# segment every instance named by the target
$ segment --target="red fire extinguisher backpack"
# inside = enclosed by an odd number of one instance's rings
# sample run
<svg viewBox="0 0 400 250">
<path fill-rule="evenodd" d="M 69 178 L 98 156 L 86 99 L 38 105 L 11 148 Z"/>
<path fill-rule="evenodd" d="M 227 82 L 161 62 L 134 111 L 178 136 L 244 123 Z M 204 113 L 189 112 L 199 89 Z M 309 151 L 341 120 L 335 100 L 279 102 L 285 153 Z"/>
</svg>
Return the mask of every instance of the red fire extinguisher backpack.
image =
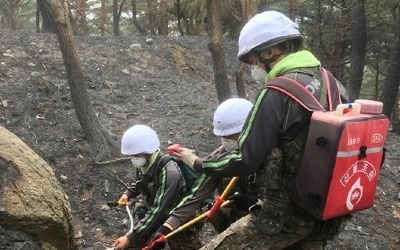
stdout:
<svg viewBox="0 0 400 250">
<path fill-rule="evenodd" d="M 335 110 L 325 110 L 317 99 L 307 89 L 303 84 L 291 78 L 283 77 L 278 77 L 268 83 L 267 88 L 273 88 L 281 91 L 290 96 L 304 107 L 313 112 L 301 165 L 297 169 L 295 178 L 289 181 L 289 193 L 292 200 L 302 209 L 320 220 L 326 220 L 369 208 L 373 206 L 378 179 L 384 156 L 384 145 L 389 125 L 388 118 L 381 113 L 384 105 L 380 102 L 365 100 L 357 100 L 353 103 L 347 104 L 339 104 Z M 330 82 L 324 69 L 324 81 L 328 103 L 335 99 L 330 90 L 335 87 Z"/>
</svg>

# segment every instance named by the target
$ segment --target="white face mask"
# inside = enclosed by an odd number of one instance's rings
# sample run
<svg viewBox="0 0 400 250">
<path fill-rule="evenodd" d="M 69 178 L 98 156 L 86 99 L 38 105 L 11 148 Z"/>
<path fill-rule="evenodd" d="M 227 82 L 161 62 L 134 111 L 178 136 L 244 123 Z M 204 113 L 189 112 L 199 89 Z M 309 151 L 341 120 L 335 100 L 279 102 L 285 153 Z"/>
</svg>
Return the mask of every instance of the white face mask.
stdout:
<svg viewBox="0 0 400 250">
<path fill-rule="evenodd" d="M 146 159 L 142 157 L 138 157 L 132 156 L 131 159 L 131 161 L 134 167 L 139 169 L 144 166 L 147 162 L 147 160 Z"/>
<path fill-rule="evenodd" d="M 251 74 L 255 81 L 259 84 L 264 84 L 267 73 L 264 69 L 256 65 L 252 65 Z"/>
<path fill-rule="evenodd" d="M 221 138 L 223 147 L 228 151 L 232 151 L 238 149 L 237 141 L 232 139 Z"/>
</svg>

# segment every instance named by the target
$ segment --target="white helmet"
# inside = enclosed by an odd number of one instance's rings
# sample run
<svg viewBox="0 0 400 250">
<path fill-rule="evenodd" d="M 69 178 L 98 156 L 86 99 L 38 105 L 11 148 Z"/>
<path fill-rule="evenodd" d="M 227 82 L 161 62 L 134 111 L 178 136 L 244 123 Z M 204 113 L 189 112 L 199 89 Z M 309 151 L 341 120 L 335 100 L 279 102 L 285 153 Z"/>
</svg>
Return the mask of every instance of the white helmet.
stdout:
<svg viewBox="0 0 400 250">
<path fill-rule="evenodd" d="M 122 136 L 121 145 L 121 153 L 124 155 L 133 155 L 142 153 L 151 154 L 155 152 L 159 148 L 160 144 L 159 138 L 154 130 L 147 126 L 143 125 L 135 125 L 127 130 Z"/>
<path fill-rule="evenodd" d="M 214 113 L 213 122 L 213 127 L 214 125 L 213 131 L 216 136 L 227 136 L 239 133 L 242 131 L 243 126 L 250 111 L 253 105 L 250 101 L 242 98 L 231 98 L 223 102 L 219 105 Z"/>
<path fill-rule="evenodd" d="M 238 42 L 239 47 L 239 51 L 237 56 L 240 61 L 248 63 L 245 58 L 247 54 L 261 45 L 263 48 L 257 51 L 265 49 L 284 41 L 292 39 L 298 39 L 302 42 L 302 37 L 299 31 L 299 26 L 283 14 L 276 11 L 266 11 L 252 17 L 241 30 Z"/>
</svg>

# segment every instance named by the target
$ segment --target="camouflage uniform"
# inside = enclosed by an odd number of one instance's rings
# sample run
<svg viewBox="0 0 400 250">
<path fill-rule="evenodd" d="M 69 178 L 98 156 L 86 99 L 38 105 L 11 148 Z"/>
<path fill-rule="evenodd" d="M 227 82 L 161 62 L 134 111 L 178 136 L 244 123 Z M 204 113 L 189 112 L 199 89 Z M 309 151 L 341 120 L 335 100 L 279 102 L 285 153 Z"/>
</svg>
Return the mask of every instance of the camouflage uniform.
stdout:
<svg viewBox="0 0 400 250">
<path fill-rule="evenodd" d="M 220 233 L 227 229 L 231 224 L 241 218 L 247 214 L 242 211 L 239 210 L 235 204 L 233 204 L 226 207 L 220 208 L 213 217 L 208 219 L 208 220 L 212 225 L 214 229 L 217 233 Z"/>
<path fill-rule="evenodd" d="M 213 177 L 245 176 L 255 172 L 250 181 L 249 188 L 254 188 L 261 202 L 250 210 L 251 214 L 235 222 L 231 226 L 202 249 L 284 249 L 289 247 L 293 249 L 321 249 L 327 239 L 331 238 L 337 232 L 344 217 L 325 222 L 320 221 L 304 213 L 290 200 L 288 186 L 293 184 L 296 177 L 296 171 L 301 162 L 308 133 L 312 113 L 283 92 L 274 89 L 264 88 L 257 97 L 253 108 L 247 119 L 240 137 L 238 141 L 239 149 L 216 157 L 205 158 L 201 164 L 194 163 L 193 167 L 198 172 Z M 279 75 L 294 79 L 306 85 L 312 83 L 321 87 L 323 80 L 320 66 L 301 68 L 301 64 L 311 61 L 319 63 L 311 53 L 306 51 L 300 51 L 282 59 L 279 64 L 274 66 Z M 322 88 L 318 87 L 314 93 L 316 100 L 323 100 Z M 297 67 L 292 69 L 285 66 L 292 65 L 287 60 L 297 60 Z M 331 76 L 333 85 L 339 87 L 339 82 Z M 339 95 L 336 95 L 334 104 L 339 104 Z"/>
<path fill-rule="evenodd" d="M 273 183 L 286 185 L 279 174 L 282 173 L 282 169 L 284 165 L 281 151 L 276 148 L 272 152 L 267 165 L 263 169 L 252 176 L 253 178 L 249 184 L 250 189 L 257 190 L 264 197 L 262 205 L 258 204 L 251 209 L 251 214 L 241 218 L 229 226 L 229 228 L 217 236 L 210 242 L 200 249 L 214 249 L 283 249 L 302 239 L 307 235 L 311 234 L 314 227 L 317 222 L 315 219 L 305 216 L 296 210 L 290 208 L 288 196 L 286 192 L 277 192 L 275 187 L 265 185 L 264 178 L 269 178 L 275 181 L 269 181 L 269 184 Z M 309 247 L 314 246 L 306 249 L 322 249 L 322 241 L 313 242 L 306 243 Z"/>
</svg>

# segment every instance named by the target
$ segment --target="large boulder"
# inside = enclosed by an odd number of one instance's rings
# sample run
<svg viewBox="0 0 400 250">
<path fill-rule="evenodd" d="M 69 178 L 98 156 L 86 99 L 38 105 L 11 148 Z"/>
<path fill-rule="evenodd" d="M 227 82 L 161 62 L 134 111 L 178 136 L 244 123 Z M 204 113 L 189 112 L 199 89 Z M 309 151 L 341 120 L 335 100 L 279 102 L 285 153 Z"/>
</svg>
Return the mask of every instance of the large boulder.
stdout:
<svg viewBox="0 0 400 250">
<path fill-rule="evenodd" d="M 39 156 L 15 135 L 4 128 L 0 126 L 0 223 L 3 228 L 10 230 L 18 231 L 36 236 L 40 240 L 43 249 L 54 249 L 61 250 L 74 249 L 74 243 L 71 210 L 68 198 L 60 186 L 55 176 L 53 169 Z"/>
</svg>

